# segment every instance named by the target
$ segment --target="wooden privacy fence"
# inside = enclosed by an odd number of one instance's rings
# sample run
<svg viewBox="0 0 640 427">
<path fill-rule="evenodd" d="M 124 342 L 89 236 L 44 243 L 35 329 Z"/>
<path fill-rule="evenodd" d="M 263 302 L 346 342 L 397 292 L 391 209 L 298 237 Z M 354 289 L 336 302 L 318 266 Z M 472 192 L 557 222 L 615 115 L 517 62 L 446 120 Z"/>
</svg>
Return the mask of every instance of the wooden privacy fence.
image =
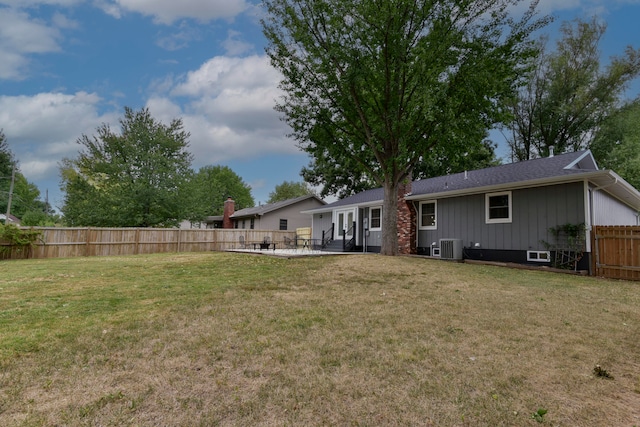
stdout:
<svg viewBox="0 0 640 427">
<path fill-rule="evenodd" d="M 29 258 L 54 258 L 88 256 L 109 256 L 177 252 L 221 251 L 238 248 L 240 236 L 244 236 L 245 242 L 261 242 L 267 236 L 272 242 L 283 243 L 284 237 L 295 238 L 295 231 L 234 229 L 167 229 L 145 228 L 78 228 L 32 227 L 42 232 L 42 241 L 36 243 L 29 253 L 12 251 L 4 255 L 4 259 Z M 8 246 L 7 242 L 0 241 L 0 246 Z"/>
<path fill-rule="evenodd" d="M 592 270 L 596 276 L 618 279 L 633 280 L 640 280 L 640 226 L 594 226 L 592 232 L 592 259 L 593 261 Z"/>
</svg>

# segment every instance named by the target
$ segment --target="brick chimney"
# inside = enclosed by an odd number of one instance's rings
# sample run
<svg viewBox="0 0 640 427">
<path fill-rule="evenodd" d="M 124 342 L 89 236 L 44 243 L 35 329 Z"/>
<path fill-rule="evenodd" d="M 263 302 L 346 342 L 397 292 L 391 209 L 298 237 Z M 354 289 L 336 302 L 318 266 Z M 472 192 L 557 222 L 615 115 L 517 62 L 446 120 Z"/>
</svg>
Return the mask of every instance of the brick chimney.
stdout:
<svg viewBox="0 0 640 427">
<path fill-rule="evenodd" d="M 416 242 L 417 236 L 417 213 L 414 204 L 410 201 L 405 200 L 405 195 L 411 193 L 412 187 L 410 179 L 408 182 L 399 184 L 398 193 L 398 218 L 397 222 L 398 234 L 398 250 L 399 254 L 417 254 Z"/>
<path fill-rule="evenodd" d="M 234 228 L 232 219 L 230 217 L 234 214 L 235 210 L 235 203 L 233 199 L 229 196 L 224 203 L 223 220 L 223 229 L 230 229 Z"/>
</svg>

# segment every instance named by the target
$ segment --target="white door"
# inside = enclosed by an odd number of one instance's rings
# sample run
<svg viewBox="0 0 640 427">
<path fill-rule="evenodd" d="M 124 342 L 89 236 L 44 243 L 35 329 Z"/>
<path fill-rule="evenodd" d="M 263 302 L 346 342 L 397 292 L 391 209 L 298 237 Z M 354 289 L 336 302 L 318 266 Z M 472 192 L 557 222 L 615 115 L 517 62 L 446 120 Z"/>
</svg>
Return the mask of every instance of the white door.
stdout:
<svg viewBox="0 0 640 427">
<path fill-rule="evenodd" d="M 337 228 L 336 232 L 337 236 L 341 239 L 344 233 L 346 232 L 345 240 L 350 240 L 353 236 L 354 231 L 352 227 L 355 217 L 354 210 L 352 209 L 346 210 L 336 211 L 336 218 L 335 223 Z"/>
</svg>

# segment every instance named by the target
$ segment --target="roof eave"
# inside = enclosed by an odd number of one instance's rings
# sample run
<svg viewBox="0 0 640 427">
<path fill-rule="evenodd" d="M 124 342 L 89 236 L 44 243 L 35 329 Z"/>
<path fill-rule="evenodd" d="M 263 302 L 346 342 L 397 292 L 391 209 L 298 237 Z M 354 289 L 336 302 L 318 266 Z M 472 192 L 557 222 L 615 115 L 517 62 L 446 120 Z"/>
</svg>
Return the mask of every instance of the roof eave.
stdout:
<svg viewBox="0 0 640 427">
<path fill-rule="evenodd" d="M 568 175 L 564 175 L 524 181 L 514 182 L 485 186 L 433 193 L 412 194 L 404 198 L 407 200 L 415 200 L 445 198 L 473 194 L 493 192 L 557 184 L 575 182 L 586 180 L 592 180 L 595 178 L 608 176 L 618 181 L 611 183 L 623 185 L 626 191 L 636 199 L 640 207 L 640 194 L 629 184 L 613 172 L 608 170 L 598 170 L 594 171 Z"/>
</svg>

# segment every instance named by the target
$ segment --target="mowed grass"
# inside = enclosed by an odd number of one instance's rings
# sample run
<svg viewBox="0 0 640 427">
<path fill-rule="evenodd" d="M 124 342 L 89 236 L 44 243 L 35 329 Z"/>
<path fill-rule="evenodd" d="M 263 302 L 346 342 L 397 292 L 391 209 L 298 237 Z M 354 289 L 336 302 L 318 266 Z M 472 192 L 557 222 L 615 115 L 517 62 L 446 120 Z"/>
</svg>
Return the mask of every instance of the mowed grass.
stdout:
<svg viewBox="0 0 640 427">
<path fill-rule="evenodd" d="M 287 259 L 232 253 L 200 253 L 121 257 L 13 261 L 0 263 L 0 425 L 5 426 L 213 426 L 217 425 L 478 426 L 640 426 L 640 284 L 541 272 L 452 263 L 409 257 L 362 255 Z M 597 364 L 613 378 L 593 374 Z M 533 417 L 540 408 L 547 414 Z"/>
</svg>

